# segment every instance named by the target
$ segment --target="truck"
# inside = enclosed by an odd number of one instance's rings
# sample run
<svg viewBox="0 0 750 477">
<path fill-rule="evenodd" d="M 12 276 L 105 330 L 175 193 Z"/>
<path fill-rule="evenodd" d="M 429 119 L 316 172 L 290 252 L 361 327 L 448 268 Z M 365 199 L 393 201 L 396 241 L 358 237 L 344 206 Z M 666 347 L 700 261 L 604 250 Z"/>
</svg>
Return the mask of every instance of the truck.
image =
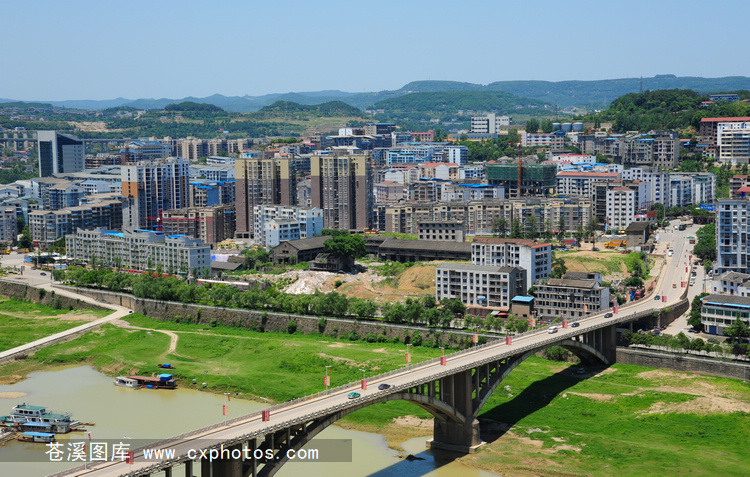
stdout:
<svg viewBox="0 0 750 477">
<path fill-rule="evenodd" d="M 612 240 L 610 241 L 605 243 L 605 247 L 608 248 L 612 248 L 624 247 L 628 246 L 625 240 Z"/>
<path fill-rule="evenodd" d="M 683 231 L 686 230 L 686 225 L 684 224 L 680 224 L 678 228 L 679 231 Z"/>
</svg>

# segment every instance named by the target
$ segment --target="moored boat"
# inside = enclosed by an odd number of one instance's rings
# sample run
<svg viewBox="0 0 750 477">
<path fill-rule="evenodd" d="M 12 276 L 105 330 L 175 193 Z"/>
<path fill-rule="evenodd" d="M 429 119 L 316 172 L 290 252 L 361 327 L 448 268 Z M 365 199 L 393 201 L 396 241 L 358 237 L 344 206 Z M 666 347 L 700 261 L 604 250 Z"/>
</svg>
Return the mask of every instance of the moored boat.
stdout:
<svg viewBox="0 0 750 477">
<path fill-rule="evenodd" d="M 139 388 L 138 380 L 123 376 L 119 376 L 114 380 L 114 384 L 118 386 L 130 388 Z"/>
<path fill-rule="evenodd" d="M 72 415 L 68 413 L 52 413 L 47 411 L 46 407 L 30 405 L 26 403 L 13 406 L 11 416 L 3 416 L 1 420 L 5 424 L 17 428 L 33 429 L 33 431 L 42 430 L 52 433 L 67 433 L 79 426 L 81 422 L 72 420 Z"/>
<path fill-rule="evenodd" d="M 37 432 L 25 432 L 17 437 L 17 440 L 25 442 L 44 443 L 49 443 L 55 441 L 55 433 Z"/>
</svg>

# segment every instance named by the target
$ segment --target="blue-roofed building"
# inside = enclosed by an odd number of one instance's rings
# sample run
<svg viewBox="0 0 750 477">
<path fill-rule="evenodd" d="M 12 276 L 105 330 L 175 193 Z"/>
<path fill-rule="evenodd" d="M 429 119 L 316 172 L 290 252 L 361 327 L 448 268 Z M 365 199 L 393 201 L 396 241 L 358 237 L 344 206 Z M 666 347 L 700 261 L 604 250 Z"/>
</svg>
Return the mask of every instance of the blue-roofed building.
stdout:
<svg viewBox="0 0 750 477">
<path fill-rule="evenodd" d="M 701 322 L 705 331 L 709 334 L 718 335 L 724 335 L 724 330 L 732 324 L 737 319 L 743 320 L 746 324 L 750 324 L 750 297 L 744 296 L 717 294 L 713 294 L 701 299 L 702 303 L 701 312 Z"/>
<path fill-rule="evenodd" d="M 198 239 L 160 231 L 141 229 L 119 233 L 103 228 L 87 230 L 78 228 L 75 234 L 65 235 L 68 258 L 77 262 L 90 263 L 94 261 L 106 267 L 120 267 L 141 270 L 155 269 L 159 264 L 166 273 L 195 269 L 202 270 L 210 267 L 210 247 Z"/>
</svg>

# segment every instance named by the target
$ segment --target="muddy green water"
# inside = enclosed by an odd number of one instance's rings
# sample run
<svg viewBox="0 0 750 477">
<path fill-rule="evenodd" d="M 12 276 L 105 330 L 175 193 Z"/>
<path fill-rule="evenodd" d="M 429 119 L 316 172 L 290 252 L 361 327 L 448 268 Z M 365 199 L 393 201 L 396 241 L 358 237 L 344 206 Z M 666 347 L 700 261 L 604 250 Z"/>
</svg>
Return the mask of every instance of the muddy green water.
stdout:
<svg viewBox="0 0 750 477">
<path fill-rule="evenodd" d="M 131 389 L 114 386 L 111 378 L 88 367 L 73 367 L 66 369 L 34 373 L 25 380 L 13 385 L 0 385 L 0 394 L 13 392 L 27 394 L 19 398 L 0 398 L 0 415 L 9 414 L 15 404 L 26 403 L 46 406 L 51 412 L 70 412 L 77 421 L 96 423 L 89 428 L 93 442 L 98 439 L 159 440 L 223 421 L 222 405 L 227 404 L 224 396 L 201 392 L 184 386 L 174 391 L 166 390 Z M 425 438 L 412 439 L 404 444 L 406 451 L 425 460 L 406 461 L 397 457 L 398 452 L 388 448 L 384 436 L 329 427 L 317 437 L 323 439 L 352 439 L 353 458 L 351 463 L 290 463 L 281 468 L 276 475 L 280 477 L 310 476 L 353 477 L 373 475 L 377 476 L 490 477 L 496 474 L 473 470 L 451 460 L 453 456 L 425 451 Z M 10 441 L 0 448 L 0 476 L 44 476 L 74 466 L 69 463 L 51 463 L 45 453 L 46 445 Z M 262 409 L 263 404 L 233 398 L 229 404 L 229 419 Z M 81 432 L 58 436 L 58 441 L 65 443 L 69 438 L 80 439 Z M 174 469 L 173 476 L 185 476 L 183 468 L 179 466 Z M 194 476 L 200 476 L 200 465 L 194 465 Z"/>
</svg>

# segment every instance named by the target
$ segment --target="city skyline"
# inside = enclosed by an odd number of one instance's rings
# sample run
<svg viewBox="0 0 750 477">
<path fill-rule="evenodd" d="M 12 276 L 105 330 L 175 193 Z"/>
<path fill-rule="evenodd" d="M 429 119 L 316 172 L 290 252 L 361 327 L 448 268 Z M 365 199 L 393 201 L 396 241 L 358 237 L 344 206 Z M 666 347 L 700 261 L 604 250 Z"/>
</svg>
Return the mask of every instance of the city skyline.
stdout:
<svg viewBox="0 0 750 477">
<path fill-rule="evenodd" d="M 0 32 L 0 41 L 27 55 L 28 61 L 6 71 L 0 97 L 33 101 L 203 97 L 215 94 L 237 96 L 309 91 L 339 90 L 353 93 L 394 90 L 416 80 L 448 80 L 481 84 L 509 80 L 562 81 L 646 77 L 662 74 L 705 77 L 750 76 L 750 66 L 739 62 L 732 48 L 718 48 L 715 41 L 701 41 L 690 35 L 698 9 L 707 7 L 694 1 L 647 2 L 636 0 L 615 7 L 588 1 L 574 3 L 548 2 L 533 10 L 526 5 L 481 1 L 464 8 L 448 1 L 396 3 L 387 1 L 370 10 L 331 0 L 312 3 L 292 0 L 263 4 L 227 0 L 218 8 L 210 4 L 190 5 L 174 1 L 110 4 L 85 0 L 65 4 L 49 1 L 39 2 L 31 24 L 22 20 L 30 13 L 26 3 L 8 4 L 4 10 L 9 21 Z M 747 2 L 731 1 L 722 5 L 735 13 L 722 19 L 722 44 L 742 44 L 743 19 L 750 11 Z"/>
</svg>

